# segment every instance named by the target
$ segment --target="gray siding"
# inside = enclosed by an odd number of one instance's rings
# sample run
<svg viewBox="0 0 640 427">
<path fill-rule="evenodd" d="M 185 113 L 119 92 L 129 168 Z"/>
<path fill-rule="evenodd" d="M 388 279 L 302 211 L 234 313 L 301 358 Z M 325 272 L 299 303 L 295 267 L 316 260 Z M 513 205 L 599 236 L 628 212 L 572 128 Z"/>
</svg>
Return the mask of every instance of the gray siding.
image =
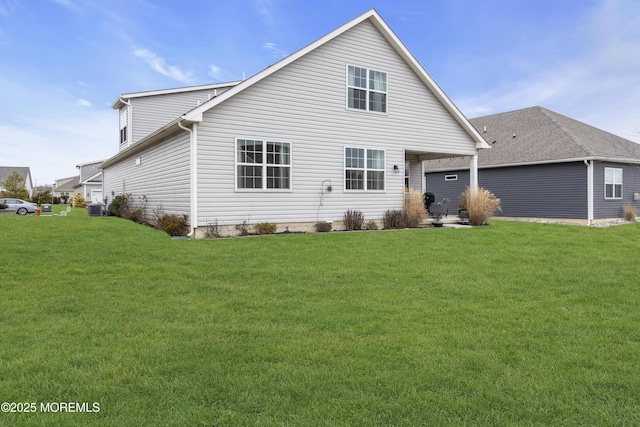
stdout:
<svg viewBox="0 0 640 427">
<path fill-rule="evenodd" d="M 104 170 L 104 197 L 108 197 L 108 204 L 112 201 L 114 195 L 131 193 L 136 202 L 143 196 L 147 196 L 147 213 L 152 213 L 154 209 L 161 205 L 165 213 L 188 213 L 190 208 L 190 138 L 186 131 L 174 136 L 140 154 L 124 160 L 118 164 Z M 140 158 L 140 166 L 136 165 L 136 158 Z"/>
<path fill-rule="evenodd" d="M 594 218 L 618 218 L 623 216 L 623 206 L 628 203 L 632 203 L 640 213 L 640 201 L 634 201 L 633 198 L 634 193 L 640 193 L 640 167 L 632 165 L 616 163 L 602 162 L 594 162 Z M 623 169 L 623 184 L 622 199 L 609 200 L 605 198 L 604 175 L 604 170 L 606 167 L 619 168 Z"/>
<path fill-rule="evenodd" d="M 147 96 L 138 98 L 133 98 L 130 100 L 132 107 L 132 143 L 135 143 L 152 132 L 160 128 L 178 117 L 210 99 L 214 97 L 214 89 L 209 89 L 205 90 L 201 90 L 178 93 Z M 227 88 L 216 88 L 218 96 L 229 89 Z"/>
<path fill-rule="evenodd" d="M 207 112 L 198 127 L 198 212 L 199 226 L 218 220 L 220 224 L 233 224 L 248 220 L 252 222 L 313 222 L 317 220 L 341 220 L 347 209 L 360 209 L 367 219 L 381 219 L 386 209 L 401 209 L 403 201 L 404 173 L 393 173 L 393 165 L 404 165 L 404 150 L 445 152 L 460 154 L 475 154 L 475 144 L 467 134 L 370 23 L 364 22 Z M 292 192 L 235 191 L 235 138 L 254 138 L 290 142 L 292 146 Z M 346 110 L 346 69 L 348 64 L 370 68 L 388 73 L 388 115 Z M 386 149 L 386 190 L 382 192 L 347 192 L 344 188 L 344 146 Z M 321 185 L 324 179 L 331 179 L 333 191 L 325 195 L 321 206 Z"/>
<path fill-rule="evenodd" d="M 587 219 L 587 169 L 583 162 L 486 169 L 479 169 L 479 185 L 492 192 L 501 199 L 502 211 L 499 215 L 514 217 L 531 217 Z M 427 178 L 427 190 L 436 194 L 437 201 L 445 196 L 457 202 L 461 193 L 469 183 L 469 170 L 429 174 Z M 444 175 L 458 173 L 458 181 L 444 181 Z"/>
</svg>

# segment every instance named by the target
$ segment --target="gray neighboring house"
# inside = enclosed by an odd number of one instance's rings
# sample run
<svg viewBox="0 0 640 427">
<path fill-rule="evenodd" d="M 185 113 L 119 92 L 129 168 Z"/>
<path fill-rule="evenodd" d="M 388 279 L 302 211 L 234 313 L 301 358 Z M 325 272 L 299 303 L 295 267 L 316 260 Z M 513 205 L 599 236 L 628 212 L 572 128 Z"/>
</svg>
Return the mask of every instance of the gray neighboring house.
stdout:
<svg viewBox="0 0 640 427">
<path fill-rule="evenodd" d="M 102 164 L 106 202 L 121 194 L 131 194 L 134 200 L 145 195 L 149 212 L 161 207 L 165 213 L 188 214 L 192 236 L 202 237 L 213 224 L 232 235 L 236 224 L 270 222 L 278 225 L 278 231 L 312 230 L 316 221 L 330 221 L 339 229 L 345 212 L 350 209 L 361 210 L 366 220 L 380 221 L 388 209 L 402 209 L 407 186 L 423 192 L 423 160 L 463 155 L 469 169 L 468 183 L 474 183 L 478 150 L 488 144 L 445 94 L 377 13 L 371 10 L 244 81 L 215 85 L 123 94 L 113 104 L 120 117 L 120 151 Z"/>
<path fill-rule="evenodd" d="M 63 178 L 55 180 L 53 194 L 55 197 L 66 198 L 67 202 L 72 197 L 75 195 L 80 182 L 80 176 L 74 176 L 72 177 Z"/>
<path fill-rule="evenodd" d="M 480 151 L 478 158 L 478 177 L 479 185 L 493 192 L 502 202 L 502 216 L 576 219 L 591 224 L 592 220 L 622 217 L 624 204 L 631 203 L 640 211 L 640 144 L 625 139 L 541 107 L 533 107 L 469 120 L 493 148 Z M 456 202 L 466 186 L 469 171 L 463 159 L 442 159 L 425 162 L 426 190 L 435 194 L 437 200 L 447 197 Z"/>
<path fill-rule="evenodd" d="M 29 167 L 0 166 L 0 191 L 5 190 L 2 186 L 2 184 L 14 171 L 18 173 L 25 181 L 25 186 L 27 190 L 30 198 L 33 194 L 34 188 Z"/>
<path fill-rule="evenodd" d="M 104 203 L 103 196 L 103 174 L 100 167 L 104 160 L 103 160 L 79 164 L 76 166 L 79 170 L 79 179 L 74 189 L 74 195 L 78 193 L 82 194 L 88 203 L 100 204 Z"/>
</svg>

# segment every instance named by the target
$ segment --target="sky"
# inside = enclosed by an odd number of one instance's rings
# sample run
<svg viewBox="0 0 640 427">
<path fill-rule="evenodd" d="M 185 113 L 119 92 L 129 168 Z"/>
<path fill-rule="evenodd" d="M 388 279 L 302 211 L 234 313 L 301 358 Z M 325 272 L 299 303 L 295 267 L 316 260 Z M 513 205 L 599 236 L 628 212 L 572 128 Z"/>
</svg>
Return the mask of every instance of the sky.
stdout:
<svg viewBox="0 0 640 427">
<path fill-rule="evenodd" d="M 28 166 L 37 185 L 52 184 L 56 179 L 78 175 L 76 165 L 106 159 L 118 153 L 118 112 L 110 107 L 121 94 L 126 93 L 232 81 L 251 76 L 374 7 L 400 39 L 468 119 L 538 105 L 640 143 L 640 1 L 636 0 L 149 0 L 0 0 L 0 166 Z"/>
</svg>

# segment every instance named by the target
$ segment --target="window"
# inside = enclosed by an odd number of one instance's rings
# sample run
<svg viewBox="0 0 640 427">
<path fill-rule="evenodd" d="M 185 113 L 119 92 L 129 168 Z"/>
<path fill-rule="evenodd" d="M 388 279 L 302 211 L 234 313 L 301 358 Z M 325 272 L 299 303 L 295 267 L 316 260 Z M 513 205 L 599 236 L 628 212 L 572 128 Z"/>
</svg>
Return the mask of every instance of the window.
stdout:
<svg viewBox="0 0 640 427">
<path fill-rule="evenodd" d="M 605 199 L 622 199 L 622 168 L 605 168 Z"/>
<path fill-rule="evenodd" d="M 445 175 L 444 179 L 446 180 L 444 181 L 455 181 L 459 178 L 458 177 L 457 175 Z"/>
<path fill-rule="evenodd" d="M 291 189 L 291 150 L 290 143 L 259 140 L 237 139 L 236 144 L 236 189 L 287 189 Z"/>
<path fill-rule="evenodd" d="M 349 109 L 364 110 L 387 113 L 387 73 L 354 66 L 348 66 L 347 79 L 347 105 Z"/>
<path fill-rule="evenodd" d="M 119 121 L 120 125 L 120 143 L 122 144 L 127 142 L 127 133 L 128 135 L 127 129 L 128 119 L 127 108 L 123 108 L 120 112 L 120 117 Z"/>
<path fill-rule="evenodd" d="M 345 190 L 385 190 L 385 154 L 384 150 L 370 149 L 349 147 L 345 147 Z"/>
</svg>

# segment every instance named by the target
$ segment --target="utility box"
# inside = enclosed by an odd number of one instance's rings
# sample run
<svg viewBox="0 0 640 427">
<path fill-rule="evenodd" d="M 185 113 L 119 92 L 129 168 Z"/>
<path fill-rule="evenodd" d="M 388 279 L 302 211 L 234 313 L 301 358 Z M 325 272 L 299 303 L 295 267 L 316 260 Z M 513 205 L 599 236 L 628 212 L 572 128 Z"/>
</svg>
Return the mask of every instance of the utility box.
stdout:
<svg viewBox="0 0 640 427">
<path fill-rule="evenodd" d="M 90 216 L 101 216 L 102 214 L 102 205 L 100 204 L 89 204 L 87 207 L 89 217 Z"/>
<path fill-rule="evenodd" d="M 41 212 L 44 213 L 51 213 L 52 211 L 52 205 L 50 204 L 43 204 L 41 207 Z"/>
</svg>

